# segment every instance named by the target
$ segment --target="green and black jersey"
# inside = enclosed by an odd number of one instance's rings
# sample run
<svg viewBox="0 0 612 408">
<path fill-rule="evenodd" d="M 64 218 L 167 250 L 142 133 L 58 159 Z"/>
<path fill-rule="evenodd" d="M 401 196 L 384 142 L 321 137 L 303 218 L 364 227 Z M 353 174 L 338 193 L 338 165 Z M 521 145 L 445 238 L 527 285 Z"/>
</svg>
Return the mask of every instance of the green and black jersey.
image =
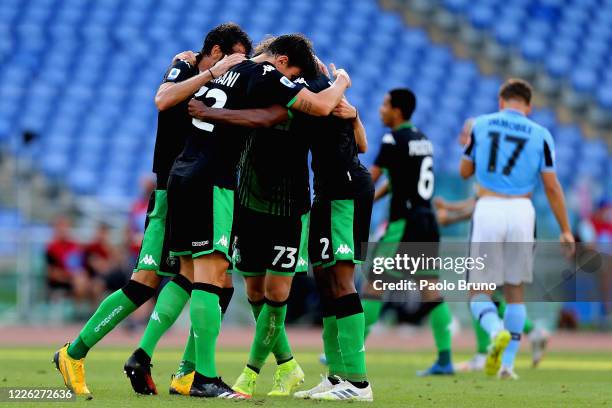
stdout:
<svg viewBox="0 0 612 408">
<path fill-rule="evenodd" d="M 222 188 L 235 189 L 237 182 L 237 167 L 246 137 L 252 131 L 245 128 L 222 124 L 216 124 L 192 118 L 184 149 L 175 162 L 171 171 L 173 175 L 194 179 L 205 179 Z M 266 62 L 257 64 L 249 59 L 235 66 L 220 77 L 206 84 L 194 95 L 197 99 L 214 108 L 238 109 L 261 108 L 276 104 L 289 106 L 303 86 L 292 82 L 275 69 L 274 65 Z"/>
<path fill-rule="evenodd" d="M 431 209 L 431 200 L 434 189 L 433 156 L 433 146 L 426 136 L 409 122 L 405 122 L 391 132 L 383 136 L 380 151 L 374 163 L 386 171 L 391 189 L 390 221 L 406 217 L 408 212 L 415 209 Z"/>
<path fill-rule="evenodd" d="M 299 114 L 295 118 L 295 127 L 303 134 L 303 138 L 308 141 L 312 156 L 311 166 L 314 174 L 313 183 L 315 199 L 347 199 L 354 198 L 366 190 L 370 189 L 371 179 L 369 172 L 360 162 L 358 156 L 358 150 L 351 121 L 338 118 L 332 115 L 325 117 L 315 117 Z M 331 80 L 321 73 L 317 78 L 310 80 L 299 79 L 298 81 L 315 93 L 319 92 L 331 86 Z"/>
<path fill-rule="evenodd" d="M 308 166 L 308 146 L 303 136 L 293 128 L 291 119 L 286 123 L 280 124 L 273 128 L 264 128 L 258 129 L 249 136 L 241 160 L 239 183 L 239 201 L 241 205 L 255 211 L 281 216 L 291 216 L 305 214 L 310 209 L 310 196 Z"/>
<path fill-rule="evenodd" d="M 158 113 L 158 121 L 153 163 L 153 171 L 157 176 L 157 188 L 162 190 L 166 189 L 166 185 L 170 171 L 175 160 L 179 155 L 184 147 L 187 134 L 191 125 L 191 118 L 187 112 L 187 106 L 189 99 L 184 101 L 168 109 Z M 164 76 L 163 83 L 177 83 L 188 79 L 198 74 L 197 67 L 193 66 L 186 61 L 176 60 L 169 68 Z"/>
</svg>

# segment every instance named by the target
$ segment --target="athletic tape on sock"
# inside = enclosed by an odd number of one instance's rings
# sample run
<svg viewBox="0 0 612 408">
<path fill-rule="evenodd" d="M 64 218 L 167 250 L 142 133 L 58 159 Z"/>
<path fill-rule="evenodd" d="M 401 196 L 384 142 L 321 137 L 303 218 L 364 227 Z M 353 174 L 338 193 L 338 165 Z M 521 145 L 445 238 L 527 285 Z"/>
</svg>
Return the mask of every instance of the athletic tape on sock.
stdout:
<svg viewBox="0 0 612 408">
<path fill-rule="evenodd" d="M 133 280 L 130 280 L 122 289 L 125 295 L 134 305 L 138 307 L 154 296 L 156 289 L 152 288 L 148 286 Z"/>
<path fill-rule="evenodd" d="M 222 288 L 219 302 L 222 314 L 224 314 L 227 310 L 231 301 L 234 292 L 234 288 L 232 287 L 230 288 Z"/>
<path fill-rule="evenodd" d="M 363 309 L 358 293 L 351 293 L 353 294 L 346 295 L 336 299 L 334 303 L 335 303 L 335 310 L 336 318 L 338 319 L 360 313 L 363 313 Z"/>
<path fill-rule="evenodd" d="M 173 282 L 183 289 L 186 293 L 190 295 L 192 290 L 192 284 L 189 280 L 189 279 L 182 275 L 178 274 L 171 278 Z"/>
<path fill-rule="evenodd" d="M 222 288 L 211 284 L 199 282 L 194 282 L 192 286 L 193 290 L 199 290 L 207 292 L 212 293 L 220 297 L 221 296 Z"/>
</svg>

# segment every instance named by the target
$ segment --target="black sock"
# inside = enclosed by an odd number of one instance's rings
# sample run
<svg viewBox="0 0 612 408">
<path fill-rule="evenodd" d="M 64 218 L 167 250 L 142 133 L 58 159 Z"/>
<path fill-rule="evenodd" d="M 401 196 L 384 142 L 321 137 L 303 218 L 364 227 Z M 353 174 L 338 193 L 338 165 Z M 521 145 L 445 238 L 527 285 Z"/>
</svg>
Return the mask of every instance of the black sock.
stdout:
<svg viewBox="0 0 612 408">
<path fill-rule="evenodd" d="M 293 360 L 293 356 L 290 357 L 282 360 L 277 361 L 277 365 L 280 365 L 292 360 Z"/>
<path fill-rule="evenodd" d="M 203 375 L 196 371 L 195 371 L 193 383 L 203 384 L 212 383 L 216 382 L 217 378 L 209 377 L 207 377 Z"/>
<path fill-rule="evenodd" d="M 258 374 L 260 373 L 260 369 L 255 367 L 248 364 L 245 366 L 249 368 Z"/>
<path fill-rule="evenodd" d="M 328 376 L 328 380 L 334 385 L 336 385 L 340 383 L 340 381 L 338 377 L 334 376 Z"/>
<path fill-rule="evenodd" d="M 359 382 L 349 381 L 351 384 L 357 388 L 362 389 L 367 388 L 369 384 L 368 381 L 361 381 Z"/>
</svg>

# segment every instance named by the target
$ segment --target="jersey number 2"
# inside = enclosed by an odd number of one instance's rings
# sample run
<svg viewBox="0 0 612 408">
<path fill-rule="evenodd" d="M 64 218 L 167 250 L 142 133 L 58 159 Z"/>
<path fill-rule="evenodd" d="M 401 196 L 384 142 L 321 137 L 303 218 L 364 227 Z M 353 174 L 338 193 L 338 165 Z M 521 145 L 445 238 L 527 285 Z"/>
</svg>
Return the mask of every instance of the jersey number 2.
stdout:
<svg viewBox="0 0 612 408">
<path fill-rule="evenodd" d="M 211 108 L 223 108 L 227 101 L 227 94 L 223 90 L 216 88 L 210 89 L 206 86 L 202 86 L 199 90 L 194 96 L 197 97 L 201 96 L 205 94 L 205 98 L 213 98 L 215 101 Z M 210 132 L 214 131 L 214 124 L 207 122 L 201 120 L 196 118 L 192 118 L 192 124 L 196 127 L 202 130 Z"/>
<path fill-rule="evenodd" d="M 505 135 L 504 140 L 505 141 L 515 144 L 515 147 L 505 165 L 502 169 L 502 173 L 507 176 L 511 173 L 519 157 L 522 152 L 527 141 L 527 139 L 510 135 Z M 497 158 L 501 135 L 497 132 L 490 132 L 489 135 L 491 142 L 489 160 L 487 171 L 491 173 L 496 172 L 497 166 Z"/>
</svg>

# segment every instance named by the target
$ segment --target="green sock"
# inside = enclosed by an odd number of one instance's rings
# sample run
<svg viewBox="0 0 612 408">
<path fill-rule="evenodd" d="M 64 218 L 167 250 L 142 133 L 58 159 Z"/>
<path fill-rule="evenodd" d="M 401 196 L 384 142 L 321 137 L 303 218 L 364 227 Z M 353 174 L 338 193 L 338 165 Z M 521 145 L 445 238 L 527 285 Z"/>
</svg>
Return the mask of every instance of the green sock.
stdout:
<svg viewBox="0 0 612 408">
<path fill-rule="evenodd" d="M 323 330 L 322 334 L 324 351 L 328 365 L 328 372 L 329 376 L 337 376 L 341 378 L 346 378 L 346 371 L 340 348 L 338 337 L 338 327 L 336 319 L 336 316 L 328 316 L 323 318 Z"/>
<path fill-rule="evenodd" d="M 533 330 L 535 326 L 533 322 L 527 317 L 526 317 L 524 325 L 523 332 L 524 334 L 528 334 Z"/>
<path fill-rule="evenodd" d="M 286 304 L 275 306 L 266 303 L 263 307 L 256 321 L 256 325 L 255 336 L 250 351 L 248 365 L 259 369 L 263 366 L 267 358 L 284 329 L 284 322 L 287 308 Z"/>
<path fill-rule="evenodd" d="M 179 364 L 177 375 L 182 375 L 187 374 L 195 370 L 195 363 L 196 359 L 195 352 L 195 339 L 193 335 L 193 329 L 190 327 L 188 338 L 185 347 L 182 359 Z"/>
<path fill-rule="evenodd" d="M 485 354 L 488 352 L 488 348 L 490 343 L 490 337 L 488 333 L 483 329 L 477 319 L 473 318 L 472 321 L 477 344 L 477 353 L 481 354 Z"/>
<path fill-rule="evenodd" d="M 450 326 L 452 321 L 452 317 L 450 309 L 448 305 L 445 301 L 441 301 L 429 314 L 430 324 L 438 352 L 438 364 L 443 365 L 448 365 L 451 361 L 450 350 L 451 352 L 451 335 Z"/>
<path fill-rule="evenodd" d="M 360 334 L 365 333 L 365 318 L 361 303 L 358 294 L 355 293 L 343 296 L 335 300 L 336 319 L 338 332 L 338 342 L 340 347 L 341 355 L 345 368 L 346 379 L 352 382 L 362 382 L 367 380 L 365 357 L 365 336 Z"/>
<path fill-rule="evenodd" d="M 211 378 L 217 377 L 215 358 L 216 341 L 220 330 L 221 320 L 221 315 L 218 295 L 207 290 L 198 289 L 200 287 L 196 282 L 192 291 L 192 298 L 190 308 L 190 314 L 195 340 L 196 371 L 205 376 Z"/>
<path fill-rule="evenodd" d="M 282 331 L 272 349 L 272 353 L 273 353 L 278 364 L 289 360 L 293 357 L 291 348 L 286 331 L 285 326 L 283 321 Z M 262 304 L 256 304 L 250 303 L 252 310 L 253 315 L 256 321 L 264 305 Z"/>
<path fill-rule="evenodd" d="M 156 304 L 139 345 L 152 359 L 153 353 L 159 340 L 174 323 L 182 311 L 190 296 L 184 289 L 173 281 L 169 281 L 164 287 L 159 294 Z"/>
<path fill-rule="evenodd" d="M 72 342 L 67 351 L 70 357 L 76 359 L 80 359 L 85 357 L 88 351 L 117 325 L 136 309 L 137 307 L 126 295 L 121 288 L 104 299 L 94 314 L 85 325 L 74 342 Z"/>
<path fill-rule="evenodd" d="M 366 339 L 370 333 L 371 327 L 373 325 L 377 322 L 379 318 L 384 304 L 381 300 L 375 299 L 362 299 L 361 302 L 364 314 L 365 322 L 365 327 L 364 334 Z"/>
<path fill-rule="evenodd" d="M 193 329 L 190 327 L 188 338 L 185 347 L 182 359 L 179 365 L 177 373 L 180 374 L 186 374 L 190 372 L 195 370 L 195 363 L 196 359 L 195 352 L 195 339 L 193 335 Z M 222 312 L 221 319 L 223 320 L 225 314 Z"/>
</svg>

